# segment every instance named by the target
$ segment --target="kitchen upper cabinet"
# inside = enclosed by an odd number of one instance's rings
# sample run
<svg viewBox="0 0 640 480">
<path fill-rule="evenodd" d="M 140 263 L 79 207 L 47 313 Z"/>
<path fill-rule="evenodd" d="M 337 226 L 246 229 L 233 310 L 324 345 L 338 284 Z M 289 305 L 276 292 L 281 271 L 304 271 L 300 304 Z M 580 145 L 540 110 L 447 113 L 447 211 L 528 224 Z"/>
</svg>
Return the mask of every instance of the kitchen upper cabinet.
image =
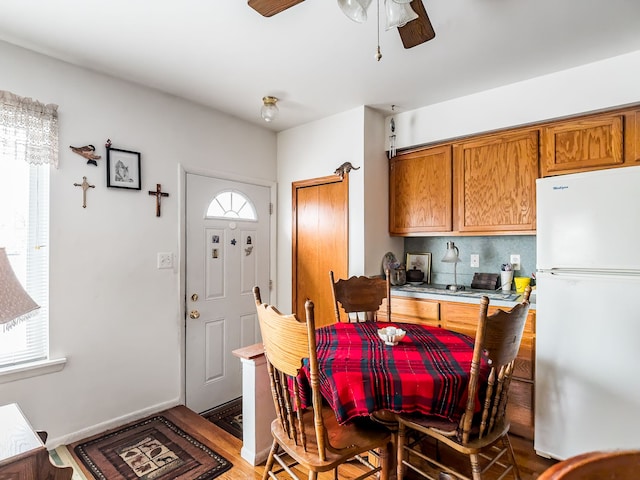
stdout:
<svg viewBox="0 0 640 480">
<path fill-rule="evenodd" d="M 536 234 L 536 215 L 535 180 L 540 177 L 619 167 L 640 166 L 640 108 L 636 105 L 610 111 L 485 134 L 401 154 L 390 160 L 390 207 L 389 234 L 410 236 L 451 235 L 493 235 Z"/>
<path fill-rule="evenodd" d="M 454 219 L 453 230 L 463 233 L 494 233 L 505 234 L 526 232 L 534 234 L 536 227 L 536 213 L 535 182 L 538 177 L 538 129 L 527 129 L 485 136 L 454 144 L 453 149 L 454 189 L 453 205 Z"/>
<path fill-rule="evenodd" d="M 625 137 L 624 133 L 625 119 L 624 111 L 613 114 L 609 113 L 555 123 L 542 128 L 541 149 L 541 164 L 542 176 L 548 176 L 623 166 L 625 162 Z M 634 119 L 629 115 L 629 123 L 635 123 Z"/>
<path fill-rule="evenodd" d="M 398 155 L 390 161 L 390 186 L 389 190 L 390 200 L 389 231 L 391 235 L 404 235 L 419 234 L 427 232 L 450 232 L 452 227 L 452 167 L 451 144 Z"/>
</svg>

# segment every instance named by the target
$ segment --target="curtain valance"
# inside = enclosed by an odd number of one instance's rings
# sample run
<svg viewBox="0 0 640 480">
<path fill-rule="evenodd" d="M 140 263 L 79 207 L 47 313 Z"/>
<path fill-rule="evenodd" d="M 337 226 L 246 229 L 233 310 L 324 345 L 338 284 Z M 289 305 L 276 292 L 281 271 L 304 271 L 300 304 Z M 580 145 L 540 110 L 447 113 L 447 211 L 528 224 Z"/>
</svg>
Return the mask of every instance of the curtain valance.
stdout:
<svg viewBox="0 0 640 480">
<path fill-rule="evenodd" d="M 32 165 L 50 164 L 57 168 L 58 164 L 58 127 L 57 104 L 44 104 L 29 98 L 19 96 L 7 91 L 0 90 L 0 157 L 8 156 L 14 158 L 22 159 Z"/>
</svg>

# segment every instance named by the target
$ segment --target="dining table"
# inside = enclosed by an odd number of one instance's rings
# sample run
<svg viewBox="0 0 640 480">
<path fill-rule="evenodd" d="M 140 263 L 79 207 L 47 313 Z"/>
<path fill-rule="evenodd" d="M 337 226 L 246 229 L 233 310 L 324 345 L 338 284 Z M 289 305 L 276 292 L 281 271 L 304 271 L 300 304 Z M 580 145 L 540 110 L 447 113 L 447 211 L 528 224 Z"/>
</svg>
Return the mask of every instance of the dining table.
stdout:
<svg viewBox="0 0 640 480">
<path fill-rule="evenodd" d="M 317 354 L 321 394 L 333 410 L 339 423 L 343 424 L 357 417 L 370 416 L 379 413 L 417 413 L 452 421 L 459 420 L 466 406 L 471 361 L 473 356 L 474 339 L 464 334 L 429 325 L 392 322 L 362 322 L 358 323 L 337 323 L 316 329 Z M 405 336 L 395 345 L 387 345 L 378 334 L 379 329 L 394 326 L 405 331 Z M 308 364 L 304 364 L 298 379 L 303 391 L 308 390 Z M 485 383 L 490 368 L 484 358 L 480 365 L 481 385 Z M 303 409 L 310 397 L 307 396 L 303 400 Z M 476 399 L 478 410 L 481 403 Z"/>
</svg>

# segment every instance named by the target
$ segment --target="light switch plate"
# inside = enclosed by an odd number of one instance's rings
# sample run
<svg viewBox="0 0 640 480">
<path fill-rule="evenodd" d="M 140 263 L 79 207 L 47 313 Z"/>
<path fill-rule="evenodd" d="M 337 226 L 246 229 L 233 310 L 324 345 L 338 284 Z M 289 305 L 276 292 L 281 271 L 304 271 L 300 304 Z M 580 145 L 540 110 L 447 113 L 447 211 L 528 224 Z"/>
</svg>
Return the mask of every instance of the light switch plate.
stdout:
<svg viewBox="0 0 640 480">
<path fill-rule="evenodd" d="M 157 255 L 157 268 L 160 269 L 168 269 L 173 268 L 173 257 L 172 253 L 160 253 L 160 251 Z"/>
<path fill-rule="evenodd" d="M 479 268 L 479 254 L 471 254 L 470 257 L 470 267 L 475 268 Z"/>
</svg>

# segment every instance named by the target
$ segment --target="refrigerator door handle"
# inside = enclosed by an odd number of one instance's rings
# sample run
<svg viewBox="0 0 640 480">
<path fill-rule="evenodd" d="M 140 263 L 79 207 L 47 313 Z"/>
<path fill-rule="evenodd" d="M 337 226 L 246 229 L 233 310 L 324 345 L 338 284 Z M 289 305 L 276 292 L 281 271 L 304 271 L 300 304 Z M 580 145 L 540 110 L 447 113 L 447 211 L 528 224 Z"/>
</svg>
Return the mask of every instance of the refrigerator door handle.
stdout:
<svg viewBox="0 0 640 480">
<path fill-rule="evenodd" d="M 595 276 L 599 277 L 606 276 L 618 277 L 622 276 L 627 277 L 640 277 L 640 270 L 631 270 L 633 269 L 623 270 L 597 269 L 555 268 L 551 268 L 546 270 L 538 270 L 537 273 L 546 273 L 557 276 L 564 275 Z"/>
</svg>

